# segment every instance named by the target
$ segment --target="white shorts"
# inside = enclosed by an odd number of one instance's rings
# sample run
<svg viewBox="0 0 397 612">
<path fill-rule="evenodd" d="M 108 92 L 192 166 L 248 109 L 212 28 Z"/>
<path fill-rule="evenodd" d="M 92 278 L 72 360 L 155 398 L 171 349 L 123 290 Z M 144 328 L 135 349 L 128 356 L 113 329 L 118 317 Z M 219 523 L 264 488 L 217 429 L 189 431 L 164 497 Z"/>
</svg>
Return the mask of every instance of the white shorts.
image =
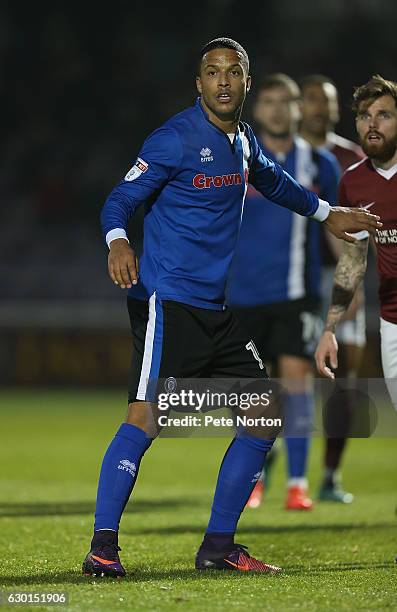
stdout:
<svg viewBox="0 0 397 612">
<path fill-rule="evenodd" d="M 366 345 L 366 323 L 365 306 L 363 305 L 358 308 L 355 319 L 343 321 L 338 324 L 336 331 L 336 338 L 339 343 L 352 345 L 361 348 Z M 334 275 L 334 268 L 328 266 L 323 268 L 322 273 L 322 285 L 321 289 L 322 303 L 322 315 L 325 322 L 330 302 L 332 291 Z"/>
<path fill-rule="evenodd" d="M 394 407 L 397 411 L 397 324 L 392 323 L 380 318 L 381 353 L 383 371 L 386 384 Z"/>
</svg>

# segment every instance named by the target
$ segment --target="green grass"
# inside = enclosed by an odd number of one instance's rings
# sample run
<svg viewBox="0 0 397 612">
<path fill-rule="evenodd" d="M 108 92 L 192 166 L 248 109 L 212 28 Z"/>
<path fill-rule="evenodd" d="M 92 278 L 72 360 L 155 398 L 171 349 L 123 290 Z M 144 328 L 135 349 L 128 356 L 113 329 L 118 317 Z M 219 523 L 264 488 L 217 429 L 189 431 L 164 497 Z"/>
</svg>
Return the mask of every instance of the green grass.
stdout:
<svg viewBox="0 0 397 612">
<path fill-rule="evenodd" d="M 284 453 L 277 464 L 265 504 L 259 509 L 245 512 L 240 522 L 237 541 L 247 545 L 254 556 L 284 567 L 286 572 L 276 576 L 194 572 L 194 555 L 206 526 L 218 467 L 228 442 L 227 438 L 160 439 L 152 447 L 143 461 L 133 500 L 127 507 L 121 526 L 122 559 L 129 573 L 124 581 L 94 580 L 81 577 L 81 564 L 90 542 L 98 469 L 106 446 L 124 415 L 125 405 L 124 392 L 24 391 L 0 391 L 0 411 L 2 438 L 0 446 L 0 534 L 2 558 L 1 589 L 30 591 L 69 591 L 71 610 L 206 610 L 245 609 L 268 610 L 397 610 L 396 566 L 393 560 L 397 552 L 396 439 L 352 440 L 345 456 L 344 485 L 356 495 L 351 507 L 319 502 L 311 513 L 288 513 L 283 510 L 285 487 Z M 312 492 L 316 492 L 320 477 L 322 441 L 314 439 L 309 470 Z"/>
</svg>

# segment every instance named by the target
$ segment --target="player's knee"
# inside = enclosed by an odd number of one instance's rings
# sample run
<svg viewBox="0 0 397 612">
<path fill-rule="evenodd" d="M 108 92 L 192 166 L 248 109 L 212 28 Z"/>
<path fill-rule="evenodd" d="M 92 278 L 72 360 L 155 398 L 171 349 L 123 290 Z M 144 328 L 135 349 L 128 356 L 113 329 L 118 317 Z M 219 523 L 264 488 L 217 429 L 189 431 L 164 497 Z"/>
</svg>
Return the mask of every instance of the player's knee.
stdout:
<svg viewBox="0 0 397 612">
<path fill-rule="evenodd" d="M 128 404 L 128 408 L 126 422 L 145 431 L 152 439 L 158 436 L 160 430 L 152 407 L 149 402 L 133 402 Z"/>
<path fill-rule="evenodd" d="M 283 384 L 286 390 L 290 393 L 302 393 L 306 391 L 309 383 L 310 378 L 312 375 L 312 365 L 310 361 L 304 358 L 289 356 L 282 356 L 279 360 L 279 367 L 280 375 L 283 380 Z"/>
</svg>

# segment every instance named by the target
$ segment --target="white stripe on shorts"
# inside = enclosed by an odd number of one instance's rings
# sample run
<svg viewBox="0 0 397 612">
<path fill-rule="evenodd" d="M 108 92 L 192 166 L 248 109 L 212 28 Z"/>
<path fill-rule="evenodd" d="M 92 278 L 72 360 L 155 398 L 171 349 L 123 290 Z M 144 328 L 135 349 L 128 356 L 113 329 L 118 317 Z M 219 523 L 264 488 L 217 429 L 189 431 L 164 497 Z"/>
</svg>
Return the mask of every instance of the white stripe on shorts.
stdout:
<svg viewBox="0 0 397 612">
<path fill-rule="evenodd" d="M 156 293 L 155 291 L 149 300 L 149 314 L 145 337 L 145 344 L 140 377 L 136 399 L 145 400 L 152 360 L 153 345 L 156 321 Z"/>
</svg>

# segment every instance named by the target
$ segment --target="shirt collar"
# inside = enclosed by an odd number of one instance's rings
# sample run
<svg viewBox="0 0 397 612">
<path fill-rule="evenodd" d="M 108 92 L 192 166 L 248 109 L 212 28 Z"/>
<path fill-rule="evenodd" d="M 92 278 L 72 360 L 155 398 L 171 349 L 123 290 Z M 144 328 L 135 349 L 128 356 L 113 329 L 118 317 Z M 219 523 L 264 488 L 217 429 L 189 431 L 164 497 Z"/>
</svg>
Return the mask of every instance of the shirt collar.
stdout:
<svg viewBox="0 0 397 612">
<path fill-rule="evenodd" d="M 198 108 L 206 120 L 216 129 L 221 132 L 222 132 L 222 130 L 212 122 L 209 118 L 208 114 L 203 107 L 201 102 L 201 98 L 202 97 L 198 96 L 195 103 L 195 107 Z M 237 136 L 243 131 L 243 127 L 241 122 L 241 120 L 237 126 L 236 131 Z M 229 137 L 228 136 L 228 133 L 224 132 L 225 136 Z"/>
</svg>

